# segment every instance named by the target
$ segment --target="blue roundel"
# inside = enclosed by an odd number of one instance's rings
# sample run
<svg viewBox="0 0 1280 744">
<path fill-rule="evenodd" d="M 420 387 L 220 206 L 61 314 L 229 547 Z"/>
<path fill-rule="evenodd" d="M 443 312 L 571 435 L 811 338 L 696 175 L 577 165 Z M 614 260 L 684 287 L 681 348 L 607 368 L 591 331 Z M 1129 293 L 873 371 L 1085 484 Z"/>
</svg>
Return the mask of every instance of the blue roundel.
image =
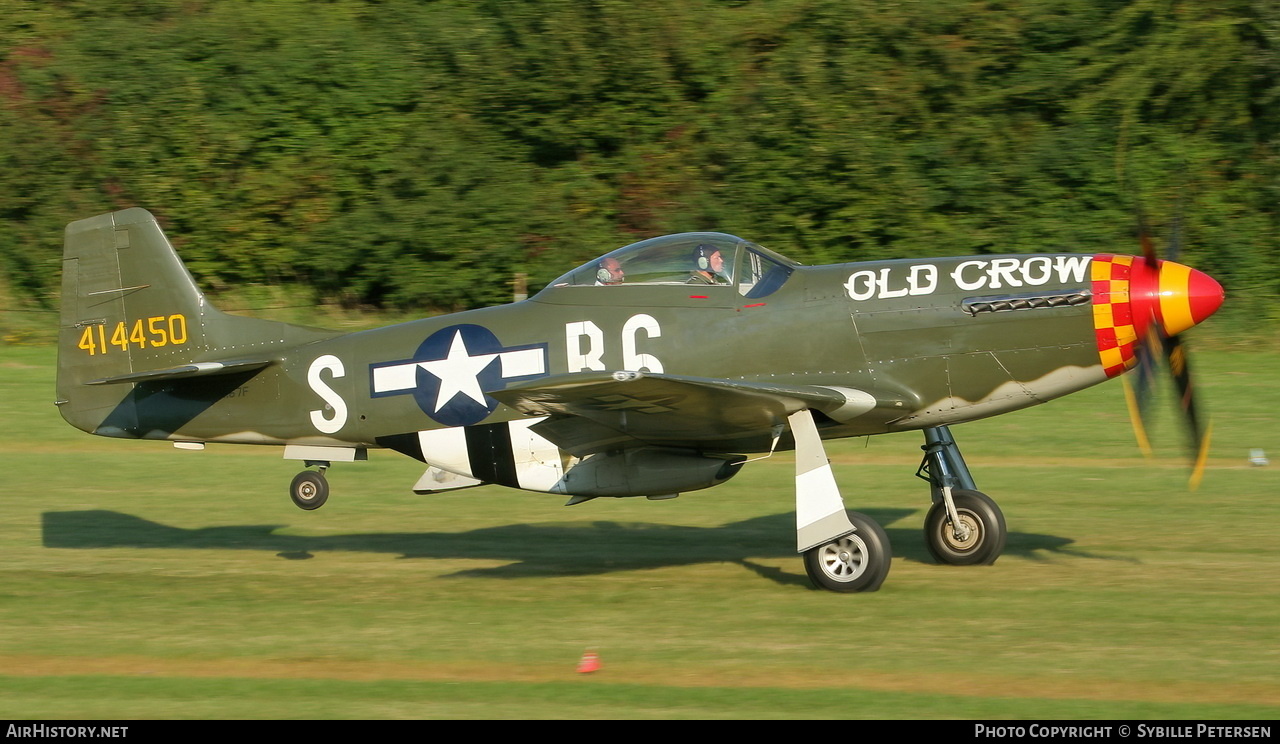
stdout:
<svg viewBox="0 0 1280 744">
<path fill-rule="evenodd" d="M 501 364 L 498 355 L 503 350 L 496 336 L 486 328 L 475 325 L 462 325 L 444 329 L 429 336 L 419 347 L 414 358 L 422 361 L 439 360 L 438 372 L 429 371 L 420 364 L 417 373 L 417 385 L 413 396 L 421 409 L 434 419 L 448 426 L 462 426 L 477 423 L 493 412 L 500 403 L 482 392 L 505 387 L 501 374 Z M 473 376 L 482 401 L 475 400 L 467 391 L 450 389 L 467 385 Z M 451 349 L 455 356 L 450 358 Z"/>
<path fill-rule="evenodd" d="M 495 411 L 499 403 L 485 392 L 503 389 L 509 382 L 547 375 L 546 343 L 505 348 L 488 328 L 472 324 L 461 324 L 447 327 L 433 333 L 424 340 L 411 359 L 371 364 L 371 396 L 378 397 L 410 393 L 423 412 L 436 421 L 447 426 L 464 426 L 478 423 Z"/>
</svg>

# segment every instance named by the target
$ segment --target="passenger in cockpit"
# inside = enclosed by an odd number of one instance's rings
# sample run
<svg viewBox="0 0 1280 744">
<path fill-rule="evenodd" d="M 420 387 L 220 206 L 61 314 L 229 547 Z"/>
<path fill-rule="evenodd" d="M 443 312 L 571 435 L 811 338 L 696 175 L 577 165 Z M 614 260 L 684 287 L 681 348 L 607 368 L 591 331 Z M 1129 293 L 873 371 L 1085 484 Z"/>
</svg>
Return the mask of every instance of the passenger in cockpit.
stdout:
<svg viewBox="0 0 1280 744">
<path fill-rule="evenodd" d="M 724 260 L 719 248 L 708 244 L 699 244 L 695 250 L 693 258 L 695 267 L 686 283 L 714 285 L 726 284 L 727 280 L 724 275 Z"/>
</svg>

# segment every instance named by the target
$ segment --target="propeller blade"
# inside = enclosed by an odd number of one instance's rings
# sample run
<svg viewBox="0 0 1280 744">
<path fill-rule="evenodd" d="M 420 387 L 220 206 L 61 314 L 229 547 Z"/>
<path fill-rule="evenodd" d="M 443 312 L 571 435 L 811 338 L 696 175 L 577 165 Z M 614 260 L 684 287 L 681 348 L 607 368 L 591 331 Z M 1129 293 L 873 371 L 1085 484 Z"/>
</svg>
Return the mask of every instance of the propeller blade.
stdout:
<svg viewBox="0 0 1280 744">
<path fill-rule="evenodd" d="M 1146 430 L 1146 425 L 1144 421 L 1144 405 L 1139 402 L 1138 394 L 1135 389 L 1135 383 L 1131 382 L 1131 375 L 1124 375 L 1122 379 L 1127 407 L 1137 443 L 1144 457 L 1151 458 L 1153 453 Z"/>
<path fill-rule="evenodd" d="M 1209 450 L 1211 426 L 1202 420 L 1197 403 L 1185 344 L 1179 335 L 1166 336 L 1153 326 L 1135 348 L 1136 364 L 1129 374 L 1123 375 L 1126 402 L 1137 443 L 1144 456 L 1151 457 L 1153 453 L 1148 432 L 1156 384 L 1157 368 L 1160 359 L 1164 360 L 1177 393 L 1179 413 L 1188 433 L 1192 470 L 1189 481 L 1190 490 L 1195 490 L 1201 481 Z"/>
<path fill-rule="evenodd" d="M 1180 334 L 1204 320 L 1217 310 L 1223 299 L 1222 287 L 1210 277 L 1185 265 L 1158 258 L 1146 228 L 1141 226 L 1139 236 L 1144 258 L 1134 260 L 1130 290 L 1133 324 L 1138 337 L 1133 346 L 1130 374 L 1126 375 L 1126 399 L 1138 446 L 1149 457 L 1152 450 L 1148 433 L 1158 365 L 1163 359 L 1177 392 L 1180 417 L 1188 433 L 1192 470 L 1189 486 L 1193 489 L 1200 484 L 1209 449 L 1209 431 L 1198 407 L 1186 347 Z M 1172 229 L 1169 251 L 1176 254 L 1181 248 L 1181 224 L 1175 223 Z"/>
<path fill-rule="evenodd" d="M 1124 376 L 1126 400 L 1139 447 L 1148 457 L 1152 450 L 1147 432 L 1159 361 L 1163 358 L 1177 391 L 1181 418 L 1188 432 L 1192 463 L 1189 486 L 1194 491 L 1199 485 L 1208 455 L 1211 430 L 1198 411 L 1186 348 L 1179 334 L 1213 314 L 1223 302 L 1224 295 L 1221 285 L 1206 275 L 1177 262 L 1182 249 L 1182 225 L 1183 197 L 1180 193 L 1175 216 L 1171 225 L 1165 261 L 1157 255 L 1140 199 L 1136 202 L 1139 241 L 1143 257 L 1134 261 L 1133 281 L 1131 285 L 1134 329 L 1139 338 L 1135 343 L 1131 373 Z"/>
<path fill-rule="evenodd" d="M 1144 226 L 1140 228 L 1139 238 L 1144 258 L 1150 267 L 1156 267 L 1159 262 L 1154 246 L 1153 242 Z"/>
<path fill-rule="evenodd" d="M 1208 428 L 1202 424 L 1197 406 L 1186 347 L 1178 334 L 1163 338 L 1163 346 L 1173 380 L 1178 393 L 1179 408 L 1188 431 L 1193 465 L 1192 483 L 1198 485 L 1207 455 L 1209 439 Z"/>
<path fill-rule="evenodd" d="M 1210 446 L 1212 427 L 1210 424 L 1206 429 L 1200 443 L 1192 468 L 1192 472 L 1189 479 L 1189 489 L 1193 491 L 1197 490 L 1201 481 Z"/>
<path fill-rule="evenodd" d="M 1151 402 L 1154 396 L 1158 361 L 1154 349 L 1162 349 L 1154 328 L 1150 328 L 1144 338 L 1135 345 L 1135 353 L 1136 363 L 1132 370 L 1122 377 L 1130 419 L 1138 446 L 1145 457 L 1152 457 L 1153 453 L 1147 432 L 1152 410 Z"/>
</svg>

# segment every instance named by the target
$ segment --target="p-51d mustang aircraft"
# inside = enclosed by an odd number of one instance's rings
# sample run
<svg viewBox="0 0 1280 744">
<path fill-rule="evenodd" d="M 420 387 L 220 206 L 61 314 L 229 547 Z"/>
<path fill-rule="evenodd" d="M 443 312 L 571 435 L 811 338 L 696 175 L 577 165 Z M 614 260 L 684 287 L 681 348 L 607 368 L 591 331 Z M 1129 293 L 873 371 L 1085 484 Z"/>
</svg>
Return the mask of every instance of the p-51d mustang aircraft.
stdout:
<svg viewBox="0 0 1280 744">
<path fill-rule="evenodd" d="M 668 498 L 725 482 L 742 470 L 747 454 L 794 449 L 797 547 L 814 584 L 838 592 L 879 589 L 890 567 L 890 545 L 882 528 L 864 515 L 845 510 L 822 440 L 921 429 L 927 443 L 919 474 L 930 482 L 933 503 L 924 521 L 928 548 L 944 564 L 990 564 L 1001 554 L 1006 536 L 1004 517 L 994 501 L 978 491 L 947 426 L 1035 405 L 1115 377 L 1138 363 L 1148 337 L 1181 354 L 1176 335 L 1213 314 L 1224 299 L 1220 284 L 1198 271 L 1153 256 L 1041 254 L 803 266 L 756 244 L 722 233 L 688 233 L 649 239 L 617 249 L 560 277 L 527 301 L 346 334 L 224 314 L 207 302 L 150 213 L 131 208 L 71 223 L 66 230 L 57 394 L 62 417 L 83 431 L 110 437 L 169 440 L 179 448 L 201 449 L 209 442 L 282 445 L 285 458 L 305 461 L 289 492 L 302 509 L 316 509 L 329 497 L 324 471 L 334 462 L 365 460 L 369 449 L 388 448 L 420 460 L 428 466 L 413 490 L 425 493 L 492 484 L 568 496 L 569 505 L 599 497 Z"/>
</svg>

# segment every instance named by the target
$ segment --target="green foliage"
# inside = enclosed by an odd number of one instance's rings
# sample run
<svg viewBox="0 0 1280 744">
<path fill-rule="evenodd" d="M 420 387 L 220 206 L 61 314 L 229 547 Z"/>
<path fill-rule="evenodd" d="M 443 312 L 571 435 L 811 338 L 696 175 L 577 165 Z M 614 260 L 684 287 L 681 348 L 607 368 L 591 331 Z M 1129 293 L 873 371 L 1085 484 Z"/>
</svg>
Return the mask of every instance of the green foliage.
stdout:
<svg viewBox="0 0 1280 744">
<path fill-rule="evenodd" d="M 739 233 L 807 262 L 1044 250 L 1133 251 L 1139 214 L 1161 242 L 1177 241 L 1185 259 L 1222 279 L 1231 298 L 1223 312 L 1241 327 L 1266 328 L 1279 312 L 1280 10 L 1264 0 L 1199 3 L 1190 0 L 866 3 L 831 0 L 501 0 L 347 0 L 282 2 L 142 0 L 111 4 L 0 0 L 0 265 L 16 297 L 48 307 L 55 305 L 64 223 L 119 207 L 144 206 L 159 215 L 199 279 L 217 290 L 244 284 L 296 285 L 320 299 L 400 309 L 456 309 L 505 301 L 515 272 L 527 273 L 534 289 L 572 265 L 630 240 L 678 230 L 711 229 Z"/>
</svg>

